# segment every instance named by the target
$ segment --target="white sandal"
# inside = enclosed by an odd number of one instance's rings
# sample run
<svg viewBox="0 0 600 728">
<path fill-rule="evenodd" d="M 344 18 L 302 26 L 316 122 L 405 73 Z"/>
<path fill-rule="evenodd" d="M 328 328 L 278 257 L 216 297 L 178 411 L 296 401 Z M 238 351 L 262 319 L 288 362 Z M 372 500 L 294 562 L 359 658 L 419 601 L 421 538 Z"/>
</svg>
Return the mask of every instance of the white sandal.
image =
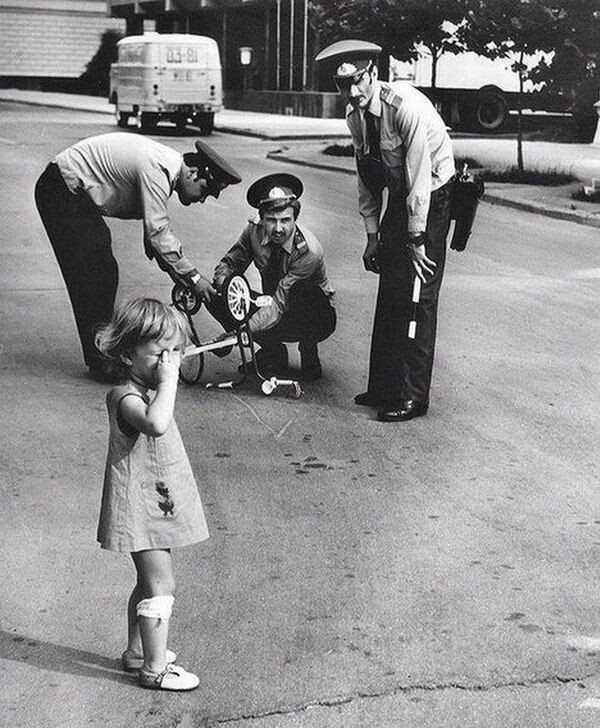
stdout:
<svg viewBox="0 0 600 728">
<path fill-rule="evenodd" d="M 142 668 L 143 664 L 143 656 L 137 655 L 128 650 L 126 650 L 121 656 L 122 669 L 127 672 L 136 672 Z M 174 663 L 177 657 L 176 653 L 168 649 L 166 651 L 166 660 L 167 664 Z"/>
<path fill-rule="evenodd" d="M 199 683 L 199 678 L 195 674 L 188 672 L 182 667 L 172 664 L 168 664 L 163 672 L 157 673 L 146 670 L 142 667 L 139 672 L 139 683 L 143 688 L 177 691 L 185 691 L 192 690 L 198 687 Z"/>
</svg>

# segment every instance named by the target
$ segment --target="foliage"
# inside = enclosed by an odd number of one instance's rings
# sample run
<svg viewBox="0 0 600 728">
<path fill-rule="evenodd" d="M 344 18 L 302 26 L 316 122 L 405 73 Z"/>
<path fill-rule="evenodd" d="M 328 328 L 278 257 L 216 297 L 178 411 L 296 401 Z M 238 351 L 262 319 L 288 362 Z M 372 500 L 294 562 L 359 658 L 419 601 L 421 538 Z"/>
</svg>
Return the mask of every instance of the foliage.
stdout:
<svg viewBox="0 0 600 728">
<path fill-rule="evenodd" d="M 546 0 L 553 13 L 556 31 L 555 38 L 554 55 L 550 62 L 541 64 L 532 74 L 532 80 L 544 83 L 548 96 L 564 100 L 566 109 L 572 112 L 576 123 L 578 140 L 587 142 L 591 141 L 598 117 L 592 105 L 598 100 L 600 81 L 600 0 Z"/>
</svg>

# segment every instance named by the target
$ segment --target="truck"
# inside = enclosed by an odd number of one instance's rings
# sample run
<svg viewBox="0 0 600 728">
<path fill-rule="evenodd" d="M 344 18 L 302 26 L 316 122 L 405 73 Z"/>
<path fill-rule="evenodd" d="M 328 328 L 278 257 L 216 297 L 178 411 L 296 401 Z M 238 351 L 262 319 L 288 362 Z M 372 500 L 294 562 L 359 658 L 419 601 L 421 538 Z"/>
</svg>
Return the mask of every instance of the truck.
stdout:
<svg viewBox="0 0 600 728">
<path fill-rule="evenodd" d="M 437 62 L 435 87 L 432 87 L 432 55 L 425 46 L 418 45 L 416 49 L 418 54 L 416 59 L 404 62 L 390 58 L 390 79 L 408 81 L 425 93 L 437 106 L 447 124 L 453 128 L 463 128 L 486 133 L 498 133 L 505 127 L 511 112 L 518 107 L 519 75 L 512 67 L 517 56 L 492 59 L 481 56 L 473 52 L 443 53 Z M 542 113 L 546 111 L 559 112 L 560 108 L 547 109 L 540 93 L 541 86 L 526 80 L 523 91 L 523 106 L 526 111 Z M 538 52 L 524 57 L 524 62 L 529 68 L 537 65 L 542 57 L 549 59 L 551 55 Z"/>
<path fill-rule="evenodd" d="M 151 130 L 162 120 L 172 121 L 182 131 L 188 123 L 199 127 L 201 134 L 208 135 L 213 132 L 215 115 L 223 106 L 222 75 L 218 45 L 214 39 L 204 36 L 192 34 L 160 34 L 156 32 L 147 32 L 142 35 L 125 37 L 117 43 L 118 60 L 111 65 L 109 102 L 113 104 L 118 127 L 126 127 L 132 119 L 139 129 Z"/>
</svg>

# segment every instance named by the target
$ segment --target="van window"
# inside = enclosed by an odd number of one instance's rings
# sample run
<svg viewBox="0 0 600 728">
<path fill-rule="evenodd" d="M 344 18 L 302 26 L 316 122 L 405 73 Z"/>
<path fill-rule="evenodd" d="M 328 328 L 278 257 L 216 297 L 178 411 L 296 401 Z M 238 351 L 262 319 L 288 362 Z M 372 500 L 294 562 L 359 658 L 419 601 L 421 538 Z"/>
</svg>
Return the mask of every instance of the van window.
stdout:
<svg viewBox="0 0 600 728">
<path fill-rule="evenodd" d="M 143 62 L 144 48 L 144 44 L 124 44 L 119 46 L 119 61 L 123 63 L 136 64 L 140 64 Z"/>
</svg>

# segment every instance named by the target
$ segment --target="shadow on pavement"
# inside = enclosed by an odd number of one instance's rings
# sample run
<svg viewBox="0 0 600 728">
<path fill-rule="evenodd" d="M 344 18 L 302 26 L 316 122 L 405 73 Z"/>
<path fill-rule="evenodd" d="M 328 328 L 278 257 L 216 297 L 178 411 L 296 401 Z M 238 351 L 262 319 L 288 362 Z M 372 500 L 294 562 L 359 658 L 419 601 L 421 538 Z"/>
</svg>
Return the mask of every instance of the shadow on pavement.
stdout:
<svg viewBox="0 0 600 728">
<path fill-rule="evenodd" d="M 0 630 L 0 658 L 23 663 L 38 668 L 80 676 L 107 680 L 123 684 L 134 684 L 135 678 L 121 671 L 117 660 L 93 653 L 47 642 Z"/>
</svg>

